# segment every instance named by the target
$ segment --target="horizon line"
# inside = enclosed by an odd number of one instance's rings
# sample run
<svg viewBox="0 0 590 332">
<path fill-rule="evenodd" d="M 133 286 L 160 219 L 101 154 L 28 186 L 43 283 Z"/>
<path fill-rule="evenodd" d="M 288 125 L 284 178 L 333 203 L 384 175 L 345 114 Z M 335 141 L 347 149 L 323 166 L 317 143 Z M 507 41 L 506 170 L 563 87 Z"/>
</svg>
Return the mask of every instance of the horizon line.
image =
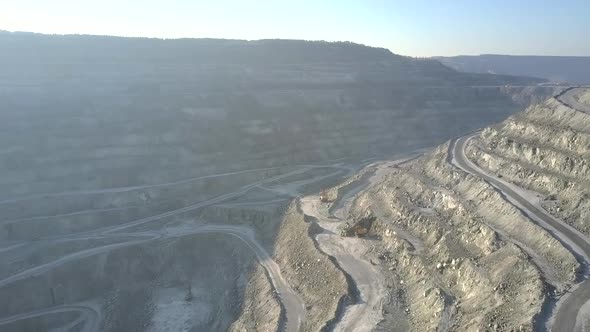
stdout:
<svg viewBox="0 0 590 332">
<path fill-rule="evenodd" d="M 414 58 L 422 58 L 426 59 L 435 58 L 469 57 L 488 56 L 503 56 L 526 57 L 560 57 L 583 58 L 590 57 L 590 55 L 551 55 L 529 54 L 518 54 L 490 53 L 488 52 L 476 54 L 437 55 L 425 56 L 406 55 L 398 53 L 387 47 L 369 45 L 349 40 L 304 39 L 282 38 L 279 37 L 273 38 L 246 39 L 219 37 L 165 37 L 147 36 L 125 35 L 114 35 L 86 33 L 52 33 L 28 31 L 16 30 L 10 30 L 0 29 L 0 33 L 21 34 L 26 34 L 50 36 L 76 36 L 99 37 L 121 38 L 138 39 L 148 39 L 165 41 L 172 40 L 208 40 L 231 41 L 256 42 L 261 41 L 291 41 L 316 42 L 351 44 L 357 45 L 370 48 L 383 49 L 388 51 L 395 55 L 399 55 Z"/>
</svg>

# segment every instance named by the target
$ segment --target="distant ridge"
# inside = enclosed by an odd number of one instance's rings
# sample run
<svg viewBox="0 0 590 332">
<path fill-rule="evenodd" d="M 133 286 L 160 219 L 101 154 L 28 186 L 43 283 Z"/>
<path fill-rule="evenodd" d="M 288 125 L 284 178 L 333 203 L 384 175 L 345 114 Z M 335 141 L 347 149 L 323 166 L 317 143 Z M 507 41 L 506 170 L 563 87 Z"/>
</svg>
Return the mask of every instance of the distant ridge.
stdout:
<svg viewBox="0 0 590 332">
<path fill-rule="evenodd" d="M 555 82 L 567 82 L 575 84 L 590 84 L 590 56 L 547 56 L 483 54 L 475 56 L 435 57 L 444 64 L 459 71 L 481 73 L 492 73 L 508 75 L 519 75 L 543 78 Z"/>
<path fill-rule="evenodd" d="M 4 57 L 16 56 L 21 57 L 23 53 L 35 58 L 42 55 L 45 59 L 58 58 L 83 58 L 90 62 L 94 59 L 117 58 L 126 57 L 141 60 L 161 60 L 165 59 L 195 62 L 213 60 L 217 62 L 246 63 L 264 63 L 333 62 L 337 61 L 352 62 L 362 62 L 403 61 L 409 58 L 394 54 L 387 49 L 367 46 L 350 42 L 339 42 L 269 39 L 252 41 L 229 39 L 197 38 L 164 39 L 156 38 L 103 36 L 96 35 L 56 34 L 51 35 L 26 32 L 6 32 L 2 34 L 2 44 L 5 48 Z M 34 50 L 37 52 L 29 52 L 25 50 Z"/>
<path fill-rule="evenodd" d="M 346 64 L 351 66 L 348 74 L 355 73 L 357 81 L 369 81 L 380 84 L 384 82 L 416 86 L 422 85 L 467 86 L 483 85 L 488 86 L 540 84 L 546 80 L 531 77 L 507 75 L 494 75 L 474 73 L 461 73 L 433 59 L 418 59 L 396 54 L 387 49 L 367 46 L 350 42 L 339 42 L 269 39 L 255 41 L 202 38 L 163 39 L 134 37 L 120 37 L 89 35 L 51 35 L 22 32 L 0 33 L 0 43 L 3 47 L 0 57 L 0 61 L 7 63 L 32 63 L 57 64 L 62 63 L 93 64 L 116 63 L 120 65 L 155 64 L 243 65 L 262 66 L 277 65 Z"/>
</svg>

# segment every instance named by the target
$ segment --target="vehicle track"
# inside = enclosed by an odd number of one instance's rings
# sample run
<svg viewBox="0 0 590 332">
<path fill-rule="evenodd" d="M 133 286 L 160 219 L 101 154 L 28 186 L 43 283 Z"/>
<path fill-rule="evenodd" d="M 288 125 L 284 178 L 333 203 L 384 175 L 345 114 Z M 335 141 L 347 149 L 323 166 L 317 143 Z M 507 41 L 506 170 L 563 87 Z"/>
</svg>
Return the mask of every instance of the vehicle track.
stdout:
<svg viewBox="0 0 590 332">
<path fill-rule="evenodd" d="M 44 193 L 1 200 L 0 205 L 41 198 L 51 198 L 73 196 L 98 194 L 111 193 L 119 193 L 140 190 L 155 188 L 172 186 L 194 182 L 201 180 L 240 174 L 249 173 L 260 171 L 273 170 L 281 168 L 282 167 L 270 167 L 268 168 L 261 168 L 232 172 L 228 172 L 197 177 L 171 182 L 149 185 L 121 187 L 85 190 L 77 190 L 54 193 Z"/>
<path fill-rule="evenodd" d="M 250 169 L 246 170 L 213 174 L 185 179 L 176 181 L 149 185 L 132 186 L 122 187 L 116 187 L 100 189 L 79 190 L 75 190 L 60 192 L 56 192 L 42 193 L 0 200 L 0 205 L 3 205 L 23 201 L 42 198 L 49 198 L 73 196 L 112 193 L 119 193 L 156 188 L 174 186 L 198 181 L 208 179 L 255 172 L 275 170 L 283 168 L 340 168 L 347 169 L 340 163 L 335 164 L 309 164 L 291 165 L 271 167 Z"/>
<path fill-rule="evenodd" d="M 217 233 L 231 236 L 240 240 L 255 253 L 258 261 L 265 269 L 285 309 L 287 318 L 286 331 L 298 331 L 304 318 L 305 306 L 298 294 L 293 291 L 283 276 L 279 267 L 272 259 L 268 253 L 256 239 L 252 229 L 244 226 L 224 225 L 207 224 L 198 226 L 168 228 L 164 231 L 158 231 L 120 234 L 126 237 L 138 237 L 139 239 L 87 249 L 63 256 L 56 260 L 26 270 L 1 280 L 0 281 L 0 288 L 22 279 L 36 276 L 70 262 L 113 250 L 167 238 L 181 237 L 193 235 Z M 31 314 L 21 314 L 22 319 L 28 318 Z M 39 312 L 34 315 L 41 315 Z M 0 320 L 1 325 L 3 320 Z"/>
<path fill-rule="evenodd" d="M 514 205 L 532 220 L 544 228 L 574 254 L 578 260 L 587 270 L 590 254 L 590 242 L 587 237 L 562 221 L 558 220 L 543 209 L 537 200 L 532 200 L 519 192 L 522 189 L 486 172 L 469 160 L 465 153 L 465 148 L 469 141 L 478 133 L 451 140 L 450 147 L 452 164 L 469 173 L 483 179 L 503 194 L 506 199 Z M 590 280 L 585 276 L 586 280 L 574 287 L 558 300 L 552 315 L 547 321 L 545 329 L 556 331 L 574 331 L 578 315 L 582 306 L 590 300 Z"/>
<path fill-rule="evenodd" d="M 568 107 L 578 111 L 590 114 L 590 105 L 581 102 L 575 97 L 583 89 L 576 87 L 572 87 L 563 91 L 558 95 L 555 98 L 563 104 Z"/>
<path fill-rule="evenodd" d="M 304 303 L 297 293 L 292 290 L 283 276 L 279 267 L 256 239 L 253 230 L 244 226 L 206 224 L 197 226 L 164 228 L 165 229 L 136 232 L 124 232 L 128 229 L 167 217 L 219 203 L 244 194 L 253 188 L 298 174 L 304 173 L 313 168 L 322 167 L 333 167 L 324 165 L 307 165 L 305 167 L 277 176 L 262 180 L 243 186 L 240 190 L 222 195 L 196 204 L 150 217 L 115 226 L 111 226 L 80 233 L 44 238 L 34 242 L 38 247 L 32 249 L 39 249 L 43 246 L 66 241 L 74 241 L 92 239 L 133 238 L 125 241 L 82 250 L 65 255 L 55 260 L 25 270 L 0 280 L 0 287 L 4 287 L 20 280 L 40 275 L 64 264 L 120 248 L 137 245 L 160 239 L 210 233 L 216 233 L 231 236 L 241 241 L 255 253 L 258 261 L 264 268 L 284 308 L 286 317 L 285 329 L 289 332 L 298 331 L 305 317 L 305 307 Z M 12 316 L 0 321 L 14 321 L 67 310 L 66 306 L 57 308 L 50 308 L 39 311 Z M 34 243 L 28 242 L 22 242 L 1 249 L 5 251 L 10 251 Z M 337 163 L 333 168 L 350 170 Z M 297 181 L 298 185 L 310 184 L 310 181 Z M 318 177 L 313 179 L 319 181 L 325 177 Z M 85 326 L 90 326 L 87 322 Z"/>
<path fill-rule="evenodd" d="M 337 207 L 331 212 L 336 218 L 319 209 L 319 196 L 315 195 L 308 196 L 301 199 L 301 207 L 303 212 L 317 220 L 320 227 L 325 230 L 321 233 L 316 235 L 316 240 L 320 248 L 327 254 L 335 258 L 342 269 L 352 278 L 360 296 L 360 301 L 345 308 L 340 320 L 334 326 L 334 331 L 371 331 L 382 319 L 381 307 L 386 290 L 378 271 L 371 263 L 362 257 L 366 249 L 361 238 L 343 238 L 338 235 L 338 220 L 345 220 L 356 195 L 368 186 L 378 183 L 388 172 L 389 167 L 401 164 L 414 158 L 413 157 L 393 161 L 383 162 L 375 165 L 376 169 L 366 180 L 360 181 L 347 190 L 353 194 L 346 193 L 337 201 L 332 203 Z"/>
<path fill-rule="evenodd" d="M 84 332 L 93 332 L 98 331 L 100 324 L 100 319 L 101 317 L 100 312 L 90 305 L 79 304 L 77 305 L 67 305 L 52 307 L 30 312 L 7 317 L 0 318 L 0 326 L 16 322 L 22 320 L 29 319 L 51 314 L 74 312 L 80 313 L 80 317 L 71 323 L 74 323 L 84 321 L 83 328 L 79 331 Z M 69 330 L 64 328 L 65 331 Z M 71 326 L 73 324 L 67 324 Z"/>
</svg>

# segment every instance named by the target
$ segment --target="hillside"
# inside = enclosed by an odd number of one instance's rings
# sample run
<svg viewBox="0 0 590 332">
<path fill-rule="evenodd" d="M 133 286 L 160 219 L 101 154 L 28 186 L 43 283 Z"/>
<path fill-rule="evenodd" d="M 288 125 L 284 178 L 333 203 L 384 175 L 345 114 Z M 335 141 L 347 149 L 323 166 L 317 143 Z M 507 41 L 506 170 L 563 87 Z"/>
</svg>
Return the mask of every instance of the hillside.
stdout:
<svg viewBox="0 0 590 332">
<path fill-rule="evenodd" d="M 538 80 L 516 77 L 459 73 L 430 60 L 416 60 L 395 55 L 388 51 L 354 44 L 292 41 L 168 40 L 83 36 L 58 36 L 13 33 L 0 35 L 3 51 L 0 55 L 0 129 L 2 141 L 0 148 L 7 162 L 2 165 L 0 183 L 11 188 L 3 193 L 4 198 L 37 193 L 136 185 L 172 181 L 208 173 L 349 157 L 364 158 L 390 153 L 410 147 L 427 146 L 509 115 L 530 102 L 553 92 L 553 88 L 503 88 L 505 84 L 536 84 Z M 86 170 L 103 169 L 98 179 Z M 158 171 L 164 167 L 169 170 L 165 175 Z"/>
<path fill-rule="evenodd" d="M 461 72 L 486 73 L 492 73 L 508 75 L 521 75 L 542 78 L 554 82 L 568 82 L 572 84 L 590 84 L 590 57 L 578 56 L 522 56 L 500 55 L 481 55 L 473 56 L 434 57 L 439 60 L 444 64 Z"/>
<path fill-rule="evenodd" d="M 568 89 L 545 102 L 513 115 L 501 123 L 450 141 L 417 158 L 373 163 L 330 191 L 337 200 L 322 208 L 316 194 L 302 198 L 303 212 L 316 218 L 326 237 L 344 224 L 371 218 L 370 234 L 363 238 L 331 237 L 332 245 L 340 248 L 334 253 L 352 279 L 367 306 L 345 308 L 338 329 L 431 331 L 436 330 L 479 331 L 536 331 L 541 330 L 566 331 L 577 330 L 590 321 L 590 313 L 583 304 L 588 300 L 589 282 L 586 268 L 590 255 L 590 229 L 587 222 L 590 209 L 588 150 L 590 146 L 590 90 Z M 367 286 L 359 272 L 368 267 L 375 280 Z M 356 310 L 363 313 L 355 319 L 345 319 Z"/>
<path fill-rule="evenodd" d="M 262 41 L 122 38 L 99 36 L 64 36 L 21 33 L 0 33 L 0 297 L 12 300 L 0 303 L 0 330 L 12 331 L 60 329 L 119 331 L 203 330 L 207 331 L 279 329 L 316 331 L 337 325 L 345 307 L 357 302 L 351 278 L 334 258 L 333 238 L 325 238 L 309 217 L 302 215 L 309 207 L 291 201 L 295 198 L 332 186 L 371 160 L 425 148 L 502 119 L 557 92 L 557 87 L 539 87 L 542 80 L 525 77 L 462 73 L 441 65 L 438 61 L 401 57 L 388 51 L 355 44 L 277 40 Z M 570 269 L 571 257 L 564 251 L 547 256 Z M 561 283 L 570 283 L 572 276 L 564 272 L 556 276 Z M 523 260 L 516 261 L 533 277 L 534 269 Z"/>
</svg>

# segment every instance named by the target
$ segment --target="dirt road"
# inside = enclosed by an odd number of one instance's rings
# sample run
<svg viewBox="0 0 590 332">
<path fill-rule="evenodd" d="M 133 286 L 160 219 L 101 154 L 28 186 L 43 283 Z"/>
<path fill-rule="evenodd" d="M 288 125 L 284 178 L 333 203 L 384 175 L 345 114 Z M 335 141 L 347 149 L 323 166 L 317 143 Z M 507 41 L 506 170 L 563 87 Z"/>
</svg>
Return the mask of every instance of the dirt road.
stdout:
<svg viewBox="0 0 590 332">
<path fill-rule="evenodd" d="M 480 177 L 489 183 L 502 193 L 508 200 L 534 221 L 546 229 L 567 248 L 573 253 L 581 264 L 588 265 L 590 254 L 590 242 L 587 237 L 562 221 L 556 219 L 542 208 L 535 196 L 525 194 L 523 190 L 495 176 L 484 171 L 468 159 L 465 153 L 465 148 L 470 139 L 477 134 L 472 134 L 452 141 L 450 149 L 453 164 L 467 172 Z M 577 317 L 585 313 L 579 311 L 590 299 L 590 278 L 575 287 L 559 299 L 552 317 L 548 321 L 547 328 L 553 331 L 575 331 Z"/>
<path fill-rule="evenodd" d="M 588 89 L 578 88 L 570 88 L 565 91 L 561 94 L 555 97 L 560 101 L 567 106 L 581 112 L 590 113 L 590 105 L 582 102 L 578 101 L 577 96 L 579 93 Z"/>
<path fill-rule="evenodd" d="M 122 241 L 115 243 L 82 250 L 62 256 L 57 259 L 30 268 L 0 280 L 0 287 L 4 287 L 14 282 L 42 274 L 64 264 L 120 248 L 137 245 L 160 239 L 200 234 L 215 233 L 231 236 L 241 241 L 254 252 L 259 262 L 266 271 L 279 298 L 285 310 L 286 320 L 286 330 L 290 332 L 298 331 L 305 317 L 305 306 L 298 294 L 294 292 L 281 274 L 281 270 L 261 244 L 257 241 L 253 230 L 244 226 L 210 224 L 175 227 L 165 227 L 147 231 L 134 232 L 129 229 L 171 216 L 208 206 L 221 203 L 244 194 L 253 188 L 295 175 L 304 173 L 313 168 L 322 167 L 332 167 L 324 165 L 304 165 L 298 169 L 281 175 L 258 181 L 242 187 L 238 190 L 192 205 L 157 215 L 114 226 L 100 228 L 91 231 L 44 238 L 36 241 L 9 244 L 1 249 L 1 253 L 14 255 L 21 254 L 25 255 L 36 250 L 42 250 L 45 246 L 66 241 L 77 241 L 91 239 L 113 239 Z M 66 311 L 65 307 L 47 309 L 5 318 L 0 321 L 11 322 L 21 319 L 59 312 Z M 297 186 L 308 184 L 310 181 L 301 181 L 293 185 L 286 184 L 289 191 L 295 190 Z M 340 164 L 335 164 L 334 169 L 344 169 Z M 19 250 L 26 247 L 31 250 Z M 94 326 L 87 322 L 86 326 Z M 320 177 L 313 180 L 321 180 Z"/>
<path fill-rule="evenodd" d="M 100 312 L 90 305 L 78 304 L 80 305 L 66 305 L 53 307 L 27 313 L 6 317 L 0 319 L 0 326 L 16 322 L 22 320 L 34 318 L 52 314 L 66 313 L 75 312 L 79 313 L 79 317 L 74 321 L 67 325 L 72 328 L 82 321 L 85 322 L 80 332 L 93 332 L 98 331 L 100 324 Z M 65 326 L 62 330 L 69 331 Z"/>
<path fill-rule="evenodd" d="M 365 181 L 360 181 L 349 189 L 339 200 L 333 203 L 332 215 L 336 217 L 329 216 L 328 209 L 322 208 L 318 195 L 307 196 L 301 199 L 301 208 L 304 213 L 317 219 L 319 225 L 324 231 L 316 236 L 320 249 L 337 260 L 342 269 L 348 273 L 353 280 L 360 294 L 361 301 L 346 308 L 341 320 L 336 325 L 333 331 L 371 331 L 383 318 L 381 308 L 384 297 L 387 292 L 379 269 L 368 261 L 365 256 L 368 247 L 365 239 L 350 237 L 343 237 L 339 235 L 338 227 L 347 217 L 355 196 L 368 186 L 379 182 L 388 172 L 388 167 L 405 162 L 410 158 L 400 160 L 377 163 L 371 166 L 376 167 L 375 172 Z"/>
</svg>

